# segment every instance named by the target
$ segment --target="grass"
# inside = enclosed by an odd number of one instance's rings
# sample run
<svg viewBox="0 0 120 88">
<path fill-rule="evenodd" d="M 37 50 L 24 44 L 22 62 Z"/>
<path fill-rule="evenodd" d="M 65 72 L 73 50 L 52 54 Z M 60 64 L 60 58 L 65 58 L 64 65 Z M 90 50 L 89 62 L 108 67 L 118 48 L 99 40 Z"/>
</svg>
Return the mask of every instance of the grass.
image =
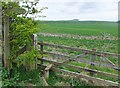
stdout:
<svg viewBox="0 0 120 88">
<path fill-rule="evenodd" d="M 84 35 L 89 35 L 87 36 L 96 35 L 101 35 L 101 33 L 108 33 L 112 35 L 113 36 L 118 36 L 118 23 L 116 22 L 107 22 L 91 21 L 81 21 L 77 22 L 67 21 L 47 21 L 43 22 L 39 22 L 45 25 L 41 26 L 40 24 L 39 27 L 40 28 L 42 29 L 39 31 L 46 33 L 50 33 L 65 34 L 69 34 Z"/>
<path fill-rule="evenodd" d="M 65 21 L 48 21 L 44 22 L 39 22 L 45 25 L 39 25 L 40 29 L 41 28 L 40 32 L 43 33 L 61 34 L 81 35 L 84 36 L 103 36 L 104 39 L 104 34 L 107 35 L 109 34 L 109 37 L 118 37 L 118 23 L 116 22 L 106 22 L 92 21 L 94 22 L 88 21 L 79 22 Z M 93 40 L 87 39 L 77 39 L 65 37 L 61 37 L 57 36 L 58 37 L 49 36 L 45 36 L 39 35 L 38 37 L 38 41 L 41 41 L 54 44 L 63 45 L 74 47 L 86 49 L 90 49 L 91 50 L 96 47 L 97 51 L 103 52 L 118 53 L 118 40 L 107 40 L 91 39 Z M 83 52 L 79 52 L 63 49 L 57 49 L 45 47 L 43 48 L 46 50 L 57 52 L 61 52 L 65 54 L 74 55 L 78 55 L 82 53 Z M 114 74 L 118 74 L 118 72 L 116 70 L 109 68 L 97 66 L 96 65 L 94 69 Z M 77 66 L 85 67 L 90 68 L 90 65 L 86 65 L 85 63 L 72 62 L 68 63 Z M 111 80 L 112 81 L 116 81 L 116 80 L 111 78 L 97 75 L 95 75 L 95 77 L 99 77 L 105 79 Z M 118 64 L 118 60 L 119 59 L 115 58 L 108 57 L 110 60 L 116 64 Z M 69 68 L 67 68 L 63 66 L 60 67 L 60 68 L 72 71 L 78 72 L 80 72 L 75 69 Z M 95 59 L 100 62 L 99 58 Z M 86 59 L 90 59 L 89 57 Z"/>
<path fill-rule="evenodd" d="M 34 85 L 39 86 L 43 86 L 43 82 L 41 77 L 42 75 L 41 71 L 37 70 L 33 69 L 35 70 L 32 70 L 26 71 L 24 66 L 24 69 L 22 66 L 21 68 L 17 69 L 19 68 L 14 68 L 12 71 L 11 78 L 8 78 L 8 73 L 6 69 L 3 69 L 2 78 L 2 87 L 6 87 L 11 86 L 14 88 L 15 87 L 16 88 L 16 86 L 21 86 L 19 87 L 24 88 L 24 86 L 30 86 L 31 84 Z"/>
<path fill-rule="evenodd" d="M 49 85 L 52 86 L 74 86 L 76 88 L 78 87 L 79 88 L 79 86 L 85 86 L 83 87 L 88 86 L 93 86 L 83 81 L 79 78 L 75 79 L 71 77 L 64 79 L 66 78 L 63 78 L 57 77 L 56 72 L 55 74 L 52 70 L 50 73 L 50 77 L 48 81 Z"/>
<path fill-rule="evenodd" d="M 113 22 L 97 21 L 80 21 L 76 22 L 72 21 L 46 21 L 42 22 L 38 21 L 40 23 L 38 27 L 42 29 L 39 29 L 41 33 L 45 33 L 62 34 L 72 34 L 86 36 L 103 36 L 103 39 L 106 35 L 111 34 L 107 37 L 113 38 L 111 37 L 118 37 L 118 24 L 117 22 Z M 46 37 L 42 36 L 39 36 L 39 41 L 45 41 L 45 42 L 65 45 L 81 48 L 90 49 L 96 48 L 98 51 L 102 51 L 114 53 L 118 53 L 118 41 L 116 40 L 97 40 L 93 39 L 95 40 L 83 39 L 75 39 L 63 37 L 59 37 L 45 36 Z M 41 25 L 42 24 L 44 25 Z"/>
<path fill-rule="evenodd" d="M 111 41 L 105 40 L 107 41 L 103 40 L 94 40 L 80 39 L 65 38 L 55 37 L 49 36 L 43 37 L 45 36 L 39 36 L 38 39 L 38 41 L 42 41 L 54 44 L 65 45 L 75 47 L 87 49 L 91 49 L 90 50 L 94 48 L 95 48 L 99 51 L 102 51 L 114 53 L 118 53 L 118 41 L 116 40 L 109 40 Z"/>
</svg>

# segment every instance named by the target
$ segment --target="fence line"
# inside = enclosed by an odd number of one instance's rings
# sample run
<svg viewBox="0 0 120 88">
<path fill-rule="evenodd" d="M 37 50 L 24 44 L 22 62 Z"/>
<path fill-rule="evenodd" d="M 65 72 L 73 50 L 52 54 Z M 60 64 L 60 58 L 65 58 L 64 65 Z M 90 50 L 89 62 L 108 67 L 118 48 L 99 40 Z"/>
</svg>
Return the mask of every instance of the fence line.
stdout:
<svg viewBox="0 0 120 88">
<path fill-rule="evenodd" d="M 54 44 L 45 43 L 41 42 L 43 43 L 38 42 L 39 45 L 42 45 L 52 47 L 60 48 L 73 50 L 78 51 L 82 51 L 87 54 L 93 54 L 93 51 L 95 55 L 100 56 L 105 56 L 103 57 L 108 56 L 109 56 L 113 57 L 118 58 L 120 57 L 120 54 L 111 53 L 105 52 L 96 52 L 98 51 L 94 52 L 93 50 L 89 50 L 78 48 L 71 47 L 67 46 Z"/>
<path fill-rule="evenodd" d="M 112 61 L 111 61 L 106 57 L 110 57 L 119 58 L 120 56 L 120 54 L 111 53 L 105 52 L 99 52 L 95 50 L 89 50 L 77 48 L 68 46 L 53 44 L 46 43 L 42 42 L 39 42 L 36 44 L 40 45 L 40 50 L 42 54 L 42 55 L 44 54 L 48 54 L 50 55 L 64 58 L 65 61 L 61 62 L 58 62 L 47 59 L 44 58 L 44 56 L 42 56 L 42 58 L 38 58 L 39 61 L 40 59 L 42 63 L 45 62 L 49 62 L 51 65 L 52 63 L 52 65 L 51 69 L 56 72 L 62 72 L 69 75 L 85 78 L 89 80 L 98 81 L 96 82 L 102 83 L 107 85 L 118 86 L 118 82 L 114 82 L 107 80 L 99 78 L 93 77 L 95 73 L 96 74 L 100 75 L 104 76 L 102 75 L 109 77 L 114 78 L 118 80 L 118 79 L 120 76 L 117 76 L 119 75 L 109 73 L 96 70 L 82 67 L 81 66 L 77 66 L 68 64 L 67 63 L 71 61 L 86 63 L 94 66 L 95 65 L 111 68 L 116 70 L 120 71 L 120 67 L 115 65 Z M 68 55 L 63 54 L 59 54 L 51 52 L 44 52 L 44 46 L 52 47 L 56 48 L 65 49 L 77 51 L 81 51 L 84 53 L 80 55 L 75 57 L 72 57 Z M 91 73 L 93 73 L 93 75 L 89 76 L 88 75 L 84 75 L 74 72 L 58 68 L 60 66 L 64 66 L 68 68 L 72 68 L 77 70 L 81 70 Z M 102 63 L 94 61 L 93 59 L 96 59 L 96 56 L 100 57 L 104 62 L 108 62 L 106 63 Z M 91 55 L 92 60 L 89 60 L 82 56 L 88 55 L 87 54 Z"/>
<path fill-rule="evenodd" d="M 89 72 L 93 72 L 93 73 L 106 76 L 118 79 L 120 77 L 118 75 L 109 73 L 96 70 L 94 70 L 82 67 L 78 66 L 70 65 L 63 62 L 64 63 L 59 62 L 51 61 L 53 60 L 49 60 L 42 58 L 44 59 L 39 59 L 45 62 L 48 62 L 55 65 L 56 66 L 62 66 L 60 65 L 70 68 L 75 68 L 73 69 L 83 70 Z"/>
<path fill-rule="evenodd" d="M 112 68 L 116 70 L 120 70 L 120 67 L 119 66 L 115 66 L 110 64 L 108 64 L 97 62 L 93 61 L 95 62 L 93 62 L 89 60 L 85 60 L 85 58 L 76 58 L 65 55 L 61 54 L 58 54 L 50 52 L 43 52 L 44 54 L 48 54 L 60 56 L 66 57 L 70 59 L 72 61 L 83 62 L 84 63 L 91 64 L 91 63 L 95 65 L 107 67 Z"/>
<path fill-rule="evenodd" d="M 102 84 L 114 86 L 120 86 L 117 82 L 113 82 L 108 80 L 106 80 L 99 78 L 92 77 L 87 75 L 83 75 L 75 72 L 69 71 L 63 69 L 55 68 L 53 66 L 52 70 L 56 72 L 63 72 L 65 74 L 72 76 L 74 76 L 87 79 L 90 80 L 94 80 L 96 83 L 96 81 Z"/>
</svg>

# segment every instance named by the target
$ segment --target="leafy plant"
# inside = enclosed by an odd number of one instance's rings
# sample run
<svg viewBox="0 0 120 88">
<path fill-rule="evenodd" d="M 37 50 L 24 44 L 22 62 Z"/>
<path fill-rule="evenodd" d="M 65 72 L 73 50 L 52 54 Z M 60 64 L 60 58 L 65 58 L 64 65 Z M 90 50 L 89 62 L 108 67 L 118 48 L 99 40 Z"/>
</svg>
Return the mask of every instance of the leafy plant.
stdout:
<svg viewBox="0 0 120 88">
<path fill-rule="evenodd" d="M 17 62 L 17 67 L 20 67 L 21 65 L 25 66 L 27 70 L 31 69 L 35 69 L 36 58 L 38 57 L 40 53 L 38 53 L 40 52 L 34 49 L 30 50 L 32 51 L 27 51 L 23 54 L 19 55 L 15 60 L 16 64 Z"/>
</svg>

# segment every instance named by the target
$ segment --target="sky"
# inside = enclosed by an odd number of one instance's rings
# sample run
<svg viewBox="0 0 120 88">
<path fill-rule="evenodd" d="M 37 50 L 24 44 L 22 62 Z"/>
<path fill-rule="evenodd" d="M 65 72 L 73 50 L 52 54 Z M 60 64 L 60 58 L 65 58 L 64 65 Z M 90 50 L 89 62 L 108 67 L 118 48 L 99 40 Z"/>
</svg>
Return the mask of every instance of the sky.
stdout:
<svg viewBox="0 0 120 88">
<path fill-rule="evenodd" d="M 45 20 L 66 20 L 79 19 L 80 21 L 89 20 L 106 21 L 118 21 L 118 4 L 119 0 L 99 0 L 101 1 L 93 0 L 58 0 L 60 1 L 56 0 L 40 0 L 40 1 L 37 7 L 40 8 L 44 7 L 48 7 L 48 9 L 43 10 L 42 14 L 39 15 L 43 15 L 47 17 L 43 18 L 38 18 L 36 19 Z"/>
</svg>

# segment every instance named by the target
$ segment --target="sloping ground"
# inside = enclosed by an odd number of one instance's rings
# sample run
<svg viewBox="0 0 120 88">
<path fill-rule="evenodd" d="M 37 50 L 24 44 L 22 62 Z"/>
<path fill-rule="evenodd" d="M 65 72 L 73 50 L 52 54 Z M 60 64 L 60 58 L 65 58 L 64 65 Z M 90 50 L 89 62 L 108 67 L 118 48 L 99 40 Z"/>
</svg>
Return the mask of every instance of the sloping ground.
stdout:
<svg viewBox="0 0 120 88">
<path fill-rule="evenodd" d="M 38 27 L 40 28 L 40 32 L 45 33 L 60 34 L 72 34 L 86 36 L 96 36 L 101 35 L 105 33 L 109 34 L 113 36 L 118 36 L 118 23 L 116 22 L 102 22 L 92 21 L 94 22 L 90 21 L 86 22 L 88 21 L 81 21 L 77 22 L 65 21 L 67 22 L 63 21 L 46 21 L 44 22 L 39 22 L 39 26 Z"/>
</svg>

